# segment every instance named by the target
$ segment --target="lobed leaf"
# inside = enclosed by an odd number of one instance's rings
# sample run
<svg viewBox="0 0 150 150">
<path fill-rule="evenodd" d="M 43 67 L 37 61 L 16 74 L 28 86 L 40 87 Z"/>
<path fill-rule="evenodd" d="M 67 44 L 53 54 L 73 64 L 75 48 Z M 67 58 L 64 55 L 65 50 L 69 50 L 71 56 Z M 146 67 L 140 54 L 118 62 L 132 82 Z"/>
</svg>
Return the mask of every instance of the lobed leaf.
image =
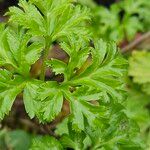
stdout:
<svg viewBox="0 0 150 150">
<path fill-rule="evenodd" d="M 20 8 L 16 7 L 11 7 L 8 13 L 6 14 L 11 16 L 10 17 L 9 21 L 11 22 L 13 21 L 17 23 L 30 31 L 27 32 L 33 36 L 40 36 L 49 37 L 50 40 L 51 38 L 51 42 L 55 41 L 61 37 L 68 37 L 68 38 L 73 35 L 75 35 L 79 37 L 86 37 L 88 30 L 83 26 L 84 22 L 90 19 L 89 14 L 89 10 L 86 8 L 82 8 L 79 6 L 74 6 L 71 0 L 49 0 L 51 1 L 43 0 L 44 1 L 31 0 L 27 2 L 26 0 L 20 0 L 19 5 Z"/>
<path fill-rule="evenodd" d="M 31 148 L 29 149 L 32 150 L 36 150 L 40 149 L 49 150 L 49 148 L 55 150 L 62 150 L 63 148 L 59 142 L 58 140 L 57 140 L 53 137 L 48 136 L 45 136 L 41 137 L 37 137 L 33 139 Z"/>
</svg>

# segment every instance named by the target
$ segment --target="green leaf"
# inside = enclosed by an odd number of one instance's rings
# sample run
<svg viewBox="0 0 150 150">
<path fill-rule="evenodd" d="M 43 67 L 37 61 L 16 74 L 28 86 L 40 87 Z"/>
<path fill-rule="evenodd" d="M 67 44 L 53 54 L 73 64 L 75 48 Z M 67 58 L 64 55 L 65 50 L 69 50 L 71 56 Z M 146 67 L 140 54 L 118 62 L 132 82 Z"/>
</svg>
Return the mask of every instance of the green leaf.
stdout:
<svg viewBox="0 0 150 150">
<path fill-rule="evenodd" d="M 150 83 L 147 83 L 143 85 L 142 88 L 143 92 L 144 92 L 149 95 L 150 95 Z"/>
<path fill-rule="evenodd" d="M 67 114 L 71 113 L 66 117 L 68 126 L 65 132 L 61 130 L 61 138 L 62 145 L 53 137 L 44 136 L 34 139 L 31 149 L 60 149 L 71 148 L 79 150 L 82 149 L 133 149 L 140 149 L 139 141 L 137 137 L 138 126 L 127 117 L 123 106 L 125 94 L 124 85 L 124 75 L 126 75 L 127 61 L 120 55 L 114 42 L 107 43 L 102 40 L 92 40 L 87 26 L 90 19 L 89 9 L 79 5 L 71 0 L 19 0 L 19 7 L 11 7 L 8 12 L 9 18 L 7 25 L 0 25 L 0 67 L 6 68 L 0 71 L 0 120 L 9 112 L 16 97 L 19 93 L 23 92 L 23 99 L 26 110 L 30 118 L 37 117 L 41 123 L 50 122 L 64 115 L 64 109 L 66 105 L 63 100 L 68 101 L 67 110 Z M 120 19 L 121 8 L 117 5 L 113 5 L 110 10 L 100 7 L 103 13 L 96 12 L 98 17 L 101 13 L 104 17 L 100 18 L 97 23 L 102 25 L 100 36 L 107 34 L 109 38 L 114 38 L 121 40 L 127 35 L 129 37 L 136 32 L 133 28 L 134 26 L 133 22 L 139 23 L 139 19 L 133 19 L 133 13 L 126 14 Z M 53 42 L 59 42 L 61 47 L 68 55 L 68 62 L 64 62 L 57 59 L 51 59 L 47 61 L 50 48 Z M 41 76 L 42 81 L 37 78 L 35 79 L 30 73 L 32 65 L 38 60 L 42 59 Z M 64 74 L 64 81 L 60 82 L 53 79 L 44 79 L 47 66 L 51 68 L 55 75 Z M 126 23 L 129 23 L 129 28 L 126 28 Z M 117 29 L 112 32 L 113 28 Z M 140 26 L 138 24 L 138 32 Z"/>
<path fill-rule="evenodd" d="M 13 148 L 15 150 L 28 150 L 30 146 L 31 142 L 31 136 L 29 134 L 22 130 L 18 130 L 8 131 L 5 127 L 5 129 L 0 130 L 0 149 L 7 149 L 9 147 Z"/>
<path fill-rule="evenodd" d="M 148 107 L 150 103 L 149 96 L 134 87 L 130 85 L 133 88 L 131 89 L 130 89 L 128 98 L 125 104 L 126 108 L 125 113 L 126 111 L 127 116 L 131 117 L 130 118 L 135 120 L 138 124 L 140 128 L 140 136 L 145 143 L 144 144 L 145 148 L 146 146 L 148 150 L 149 146 L 150 148 L 149 143 L 149 137 L 150 131 L 149 133 L 148 129 L 150 126 L 150 112 Z"/>
<path fill-rule="evenodd" d="M 129 91 L 129 96 L 126 102 L 126 108 L 127 108 L 126 112 L 128 116 L 137 121 L 137 122 L 140 126 L 144 127 L 144 125 L 148 123 L 150 121 L 150 117 L 148 109 L 146 109 L 146 107 L 149 103 L 150 102 L 149 100 L 149 96 L 146 95 L 137 90 L 133 89 L 134 90 Z"/>
<path fill-rule="evenodd" d="M 84 22 L 90 19 L 89 14 L 89 10 L 86 8 L 82 8 L 79 6 L 74 6 L 71 0 L 49 0 L 51 1 L 43 0 L 38 1 L 36 0 L 31 0 L 27 2 L 26 0 L 20 0 L 19 5 L 20 8 L 16 7 L 12 7 L 10 8 L 8 13 L 6 14 L 10 15 L 10 17 L 9 21 L 11 22 L 13 21 L 17 23 L 30 31 L 28 32 L 34 36 L 40 36 L 49 37 L 53 41 L 52 42 L 61 37 L 69 37 L 75 34 L 77 36 L 82 37 L 86 35 L 87 33 L 87 29 L 83 26 Z"/>
<path fill-rule="evenodd" d="M 62 61 L 56 59 L 52 59 L 48 61 L 47 60 L 47 65 L 52 68 L 56 75 L 59 74 L 63 74 L 61 73 L 66 74 L 66 70 L 67 64 Z"/>
<path fill-rule="evenodd" d="M 8 145 L 10 146 L 15 150 L 28 150 L 31 144 L 31 138 L 25 131 L 19 130 L 13 130 L 15 131 L 8 132 L 6 136 L 7 138 L 6 137 L 7 141 L 6 139 Z"/>
<path fill-rule="evenodd" d="M 21 79 L 18 77 L 17 76 L 13 78 L 12 80 L 13 76 L 10 72 L 6 70 L 0 69 L 0 120 L 3 119 L 5 114 L 7 114 L 8 116 L 9 111 L 10 111 L 14 101 L 19 93 L 23 90 L 24 85 L 22 79 Z"/>
<path fill-rule="evenodd" d="M 7 65 L 8 65 L 8 64 L 13 66 L 16 67 L 16 64 L 15 63 L 12 55 L 10 55 L 11 51 L 10 52 L 9 47 L 7 41 L 7 30 L 5 30 L 5 26 L 3 25 L 1 25 L 1 29 L 0 42 L 1 40 L 0 47 L 0 66 Z"/>
<path fill-rule="evenodd" d="M 62 136 L 64 134 L 68 134 L 69 133 L 68 128 L 68 118 L 65 118 L 63 121 L 56 126 L 56 130 L 55 131 L 56 135 Z"/>
<path fill-rule="evenodd" d="M 63 103 L 63 95 L 60 89 L 59 88 L 58 84 L 55 82 L 45 82 L 47 83 L 43 83 L 39 88 L 37 92 L 37 98 L 40 103 L 41 101 L 41 107 L 40 105 L 39 112 L 40 116 L 38 116 L 43 118 L 39 118 L 44 121 L 49 121 L 47 122 L 54 120 L 55 118 L 61 111 Z"/>
<path fill-rule="evenodd" d="M 31 148 L 29 149 L 32 150 L 37 150 L 41 149 L 46 150 L 52 149 L 53 150 L 62 150 L 63 148 L 59 142 L 59 141 L 54 138 L 55 137 L 45 136 L 41 137 L 43 136 L 39 137 L 37 137 L 33 139 Z"/>
<path fill-rule="evenodd" d="M 40 58 L 42 50 L 43 50 L 43 44 L 42 44 L 38 42 L 36 42 L 34 41 L 31 45 L 27 47 L 27 51 L 25 56 L 25 60 L 26 60 L 28 64 L 32 65 L 33 64 Z"/>
<path fill-rule="evenodd" d="M 138 139 L 134 138 L 134 137 L 138 130 L 136 125 L 132 124 L 127 118 L 121 111 L 116 112 L 116 114 L 111 114 L 109 121 L 106 120 L 106 125 L 101 129 L 99 125 L 101 124 L 97 124 L 97 128 L 95 129 L 90 128 L 92 127 L 87 126 L 85 131 L 89 136 L 92 142 L 92 146 L 90 146 L 94 149 L 102 148 L 107 149 L 112 149 L 114 148 L 119 150 L 124 148 L 127 145 L 123 143 L 123 142 L 128 141 L 128 143 L 129 147 L 127 146 L 129 148 L 132 148 L 130 149 L 137 147 L 135 148 L 141 149 L 141 145 L 139 143 Z"/>
<path fill-rule="evenodd" d="M 32 120 L 32 117 L 33 119 L 36 114 L 39 106 L 39 105 L 37 101 L 36 100 L 35 101 L 36 97 L 38 86 L 40 83 L 41 82 L 28 82 L 25 87 L 23 93 L 23 99 L 26 111 Z"/>
<path fill-rule="evenodd" d="M 15 69 L 17 73 L 29 76 L 30 69 L 32 64 L 33 64 L 40 58 L 42 49 L 43 48 L 43 44 L 38 43 L 35 41 L 31 41 L 31 36 L 27 35 L 23 29 L 15 29 L 7 27 L 5 30 L 4 28 L 0 37 L 1 41 L 2 41 L 0 44 L 0 66 L 4 66 L 5 67 L 9 65 L 10 65 Z M 31 42 L 31 43 L 28 47 L 29 42 Z"/>
<path fill-rule="evenodd" d="M 150 58 L 150 53 L 145 51 L 141 52 L 134 51 L 131 58 L 129 60 L 129 75 L 132 76 L 135 83 L 143 84 L 149 82 L 150 82 L 150 66 L 149 62 Z"/>
<path fill-rule="evenodd" d="M 149 61 L 150 57 L 150 53 L 145 51 L 139 52 L 135 51 L 134 53 L 133 51 L 132 57 L 130 57 L 129 61 L 130 65 L 129 68 L 129 72 L 128 74 L 133 77 L 133 82 L 138 83 L 140 86 L 141 84 L 141 88 L 146 94 L 150 95 L 150 73 L 149 69 L 150 69 Z"/>
<path fill-rule="evenodd" d="M 101 117 L 105 118 L 107 113 L 108 113 L 106 107 L 100 106 L 101 101 L 109 103 L 117 102 L 115 103 L 121 103 L 124 98 L 124 89 L 123 84 L 124 76 L 126 72 L 127 61 L 120 56 L 117 51 L 116 45 L 113 43 L 106 44 L 105 42 L 101 40 L 97 42 L 93 48 L 85 46 L 87 43 L 79 39 L 78 45 L 73 43 L 75 39 L 71 38 L 69 43 L 62 43 L 61 45 L 64 51 L 66 51 L 70 57 L 68 63 L 66 64 L 62 62 L 53 59 L 49 61 L 49 65 L 53 65 L 52 70 L 57 73 L 63 73 L 66 77 L 63 83 L 60 84 L 60 87 L 54 82 L 57 85 L 53 85 L 50 81 L 49 83 L 49 87 L 42 89 L 42 92 L 39 92 L 38 96 L 41 101 L 42 99 L 45 109 L 43 112 L 47 112 L 46 111 L 50 99 L 54 100 L 55 98 L 53 94 L 55 91 L 57 99 L 59 99 L 58 95 L 59 91 L 63 92 L 65 98 L 69 101 L 70 105 L 71 113 L 71 119 L 73 126 L 74 130 L 84 130 L 85 126 L 85 120 L 87 120 L 88 124 L 93 127 L 95 126 L 95 122 L 97 118 Z M 85 52 L 86 59 L 82 59 L 83 55 L 79 55 L 82 54 L 82 51 L 86 51 Z M 44 113 L 44 116 L 50 116 L 50 111 L 48 111 L 47 114 Z M 90 61 L 86 67 L 84 69 L 84 64 L 88 61 Z M 78 63 L 83 64 L 78 68 Z M 93 56 L 90 59 L 90 53 Z M 59 107 L 59 113 L 61 107 Z"/>
<path fill-rule="evenodd" d="M 95 2 L 92 0 L 78 0 L 79 3 L 83 5 L 85 5 L 91 8 L 95 8 L 97 6 Z"/>
<path fill-rule="evenodd" d="M 126 27 L 125 28 L 128 40 L 132 40 L 135 36 L 138 31 L 142 31 L 143 27 L 140 21 L 137 17 L 131 17 L 124 23 L 126 23 Z"/>
<path fill-rule="evenodd" d="M 88 67 L 82 72 L 78 75 L 77 75 L 72 79 L 72 83 L 77 86 L 86 86 L 93 87 L 101 92 L 105 92 L 110 95 L 111 95 L 114 100 L 120 100 L 122 99 L 123 83 L 123 77 L 126 71 L 126 67 L 127 63 L 123 58 L 121 58 L 117 51 L 117 49 L 114 43 L 107 44 L 101 40 L 102 41 L 97 42 L 97 45 L 95 45 L 95 49 L 92 49 L 91 54 L 92 52 L 92 64 Z"/>
<path fill-rule="evenodd" d="M 91 127 L 95 127 L 95 122 L 96 120 L 99 116 L 104 117 L 106 112 L 106 109 L 104 107 L 100 106 L 97 105 L 97 106 L 89 102 L 86 102 L 86 99 L 81 99 L 84 98 L 76 95 L 76 97 L 72 94 L 71 94 L 68 92 L 64 91 L 65 97 L 68 101 L 69 99 L 70 104 L 71 114 L 73 115 L 71 119 L 73 125 L 73 129 L 76 131 L 80 131 L 85 129 L 85 117 L 88 123 Z"/>
<path fill-rule="evenodd" d="M 65 148 L 72 148 L 76 150 L 78 150 L 83 149 L 84 145 L 83 140 L 84 140 L 86 136 L 84 132 L 80 133 L 77 133 L 73 131 L 70 132 L 71 136 L 67 135 L 63 135 L 60 140 L 62 144 Z"/>
<path fill-rule="evenodd" d="M 65 75 L 65 79 L 68 80 L 74 76 L 76 72 L 74 71 L 81 69 L 86 62 L 86 61 L 88 58 L 90 53 L 91 47 L 89 46 L 89 42 L 88 40 L 84 40 L 81 38 L 77 39 L 73 37 L 69 39 L 69 42 L 61 42 L 60 45 L 61 47 L 69 56 L 70 57 L 68 65 L 66 67 L 66 74 L 63 75 Z"/>
<path fill-rule="evenodd" d="M 118 3 L 110 4 L 112 5 L 108 8 L 103 7 L 105 6 L 98 6 L 92 7 L 92 5 L 88 6 L 91 7 L 93 16 L 92 17 L 92 23 L 89 27 L 93 33 L 93 37 L 99 39 L 99 37 L 103 38 L 107 40 L 115 41 L 120 45 L 124 40 L 128 40 L 129 41 L 133 40 L 138 32 L 149 31 L 149 23 L 150 25 L 149 16 L 150 16 L 148 10 L 150 9 L 150 5 L 149 1 L 143 0 L 126 0 L 128 1 L 123 0 Z M 122 14 L 123 11 L 123 16 Z"/>
</svg>

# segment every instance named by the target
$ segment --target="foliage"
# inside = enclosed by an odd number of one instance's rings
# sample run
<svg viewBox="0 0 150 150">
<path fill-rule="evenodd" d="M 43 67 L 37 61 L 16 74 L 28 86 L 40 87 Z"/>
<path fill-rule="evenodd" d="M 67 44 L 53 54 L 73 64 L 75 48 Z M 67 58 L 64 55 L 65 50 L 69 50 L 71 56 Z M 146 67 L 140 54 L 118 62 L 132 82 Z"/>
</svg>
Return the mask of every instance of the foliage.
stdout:
<svg viewBox="0 0 150 150">
<path fill-rule="evenodd" d="M 150 134 L 149 130 L 150 126 L 150 109 L 149 111 L 150 99 L 149 101 L 150 96 L 145 94 L 135 87 L 132 87 L 132 89 L 130 89 L 128 98 L 126 102 L 126 106 L 127 108 L 126 112 L 128 116 L 136 121 L 140 127 L 141 137 L 142 138 L 145 140 L 146 145 L 144 145 L 146 150 L 148 150 L 150 147 Z"/>
<path fill-rule="evenodd" d="M 49 136 L 35 138 L 30 149 L 55 149 L 72 148 L 77 150 L 90 148 L 94 150 L 99 149 L 123 149 L 142 149 L 141 142 L 138 137 L 139 128 L 136 123 L 127 117 L 125 113 L 125 109 L 123 103 L 126 97 L 124 76 L 125 78 L 127 67 L 127 62 L 120 54 L 114 42 L 106 42 L 102 40 L 93 40 L 87 25 L 90 19 L 90 10 L 77 4 L 70 0 L 20 0 L 19 7 L 11 7 L 7 14 L 10 18 L 8 23 L 0 25 L 0 74 L 0 119 L 2 120 L 7 113 L 7 116 L 17 96 L 22 94 L 26 111 L 31 119 L 38 118 L 40 122 L 44 123 L 54 121 L 62 112 L 64 101 L 69 101 L 70 114 L 66 116 L 67 120 L 58 126 L 56 132 L 59 140 Z M 67 63 L 55 58 L 48 59 L 48 55 L 54 41 L 57 41 L 62 50 L 70 57 Z M 61 83 L 50 79 L 46 82 L 45 75 L 46 70 L 51 68 L 56 75 L 62 75 L 64 79 Z M 34 77 L 31 72 L 32 66 L 39 60 L 43 61 L 40 70 L 40 77 Z M 65 126 L 66 132 L 61 132 L 63 126 Z"/>
<path fill-rule="evenodd" d="M 96 1 L 90 0 L 77 0 L 79 1 L 76 1 L 82 5 L 87 6 L 91 8 L 95 8 L 97 6 L 95 2 Z"/>
<path fill-rule="evenodd" d="M 150 1 L 144 0 L 123 0 L 111 5 L 109 9 L 103 6 L 98 6 L 92 7 L 94 5 L 88 5 L 89 7 L 91 6 L 93 17 L 92 19 L 93 19 L 91 26 L 91 30 L 92 30 L 94 34 L 93 36 L 98 38 L 101 37 L 108 40 L 112 40 L 117 42 L 118 43 L 122 42 L 123 40 L 132 41 L 135 36 L 137 32 L 149 31 L 149 24 L 150 26 L 149 17 Z M 83 3 L 81 0 L 81 4 Z"/>
<path fill-rule="evenodd" d="M 59 142 L 59 140 L 58 142 L 55 138 L 48 136 L 44 136 L 46 137 L 37 137 L 33 139 L 33 142 L 31 147 L 30 150 L 40 150 L 38 149 L 47 150 L 51 149 L 54 150 L 62 150 L 63 148 Z"/>
<path fill-rule="evenodd" d="M 146 51 L 134 51 L 129 59 L 129 76 L 132 77 L 133 83 L 131 81 L 129 84 L 130 88 L 129 89 L 129 94 L 128 98 L 126 102 L 127 110 L 126 112 L 128 116 L 129 116 L 133 119 L 139 124 L 141 131 L 141 136 L 145 141 L 147 144 L 145 149 L 149 150 L 148 149 L 150 148 L 149 142 L 150 144 L 150 134 L 149 130 L 150 126 L 150 108 L 149 110 L 150 102 L 150 91 L 149 87 L 150 81 L 149 83 L 150 76 L 149 72 L 150 68 L 149 63 L 150 57 L 150 53 Z"/>
<path fill-rule="evenodd" d="M 150 95 L 150 67 L 149 61 L 150 59 L 150 53 L 145 51 L 140 52 L 136 51 L 134 52 L 133 52 L 132 56 L 129 60 L 130 64 L 129 71 L 129 75 L 133 77 L 133 81 L 138 84 L 142 86 L 143 87 L 141 87 L 143 91 Z"/>
<path fill-rule="evenodd" d="M 29 148 L 31 144 L 31 136 L 24 131 L 20 130 L 9 131 L 6 129 L 4 129 L 0 131 L 0 149 L 5 150 L 9 149 L 18 150 L 25 150 L 29 149 Z"/>
</svg>

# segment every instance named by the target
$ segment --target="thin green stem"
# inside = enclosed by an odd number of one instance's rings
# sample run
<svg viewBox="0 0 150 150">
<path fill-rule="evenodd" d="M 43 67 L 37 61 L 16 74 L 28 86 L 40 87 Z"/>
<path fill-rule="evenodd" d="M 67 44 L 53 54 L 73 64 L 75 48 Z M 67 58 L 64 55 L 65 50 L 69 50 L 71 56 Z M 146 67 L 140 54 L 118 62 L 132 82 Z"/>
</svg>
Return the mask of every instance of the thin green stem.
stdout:
<svg viewBox="0 0 150 150">
<path fill-rule="evenodd" d="M 42 65 L 41 69 L 40 80 L 44 81 L 45 79 L 46 65 L 46 61 L 48 58 L 49 51 L 51 43 L 52 42 L 48 39 L 50 38 L 46 38 L 46 42 L 44 51 L 43 52 Z"/>
</svg>

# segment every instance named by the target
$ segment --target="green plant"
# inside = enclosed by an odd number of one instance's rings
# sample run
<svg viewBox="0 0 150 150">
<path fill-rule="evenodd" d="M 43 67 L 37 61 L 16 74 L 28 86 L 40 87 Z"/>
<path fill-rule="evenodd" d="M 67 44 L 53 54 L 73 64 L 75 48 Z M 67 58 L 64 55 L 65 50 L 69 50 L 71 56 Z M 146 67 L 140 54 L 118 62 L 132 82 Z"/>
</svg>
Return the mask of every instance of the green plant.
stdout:
<svg viewBox="0 0 150 150">
<path fill-rule="evenodd" d="M 123 102 L 126 97 L 126 93 L 124 89 L 124 76 L 126 73 L 127 62 L 120 54 L 114 42 L 107 43 L 102 40 L 96 40 L 92 39 L 89 31 L 86 25 L 90 19 L 90 10 L 79 5 L 75 5 L 72 0 L 20 0 L 19 7 L 11 7 L 7 14 L 10 17 L 8 23 L 0 25 L 0 66 L 2 67 L 0 70 L 0 119 L 2 120 L 6 114 L 8 114 L 17 96 L 22 93 L 26 111 L 31 119 L 37 117 L 41 123 L 51 122 L 62 113 L 62 109 L 65 100 L 69 102 L 69 110 L 68 114 L 64 119 L 57 127 L 56 133 L 58 140 L 53 137 L 47 136 L 34 139 L 31 149 L 47 149 L 51 148 L 55 149 L 72 148 L 77 150 L 89 148 L 93 150 L 100 149 L 142 149 L 140 142 L 137 136 L 138 132 L 138 126 L 124 114 L 124 109 Z M 67 63 L 54 58 L 49 59 L 48 55 L 56 40 L 64 52 L 68 55 L 69 59 Z M 50 67 L 56 75 L 63 75 L 63 82 L 54 81 L 50 79 L 46 82 L 45 73 Z M 34 76 L 31 72 L 31 68 L 38 60 L 42 61 L 39 76 Z M 93 45 L 89 42 L 93 40 Z"/>
<path fill-rule="evenodd" d="M 129 89 L 129 94 L 128 98 L 126 102 L 127 109 L 126 111 L 128 116 L 129 116 L 133 119 L 139 124 L 141 132 L 141 137 L 145 140 L 146 146 L 146 148 L 144 149 L 148 150 L 150 147 L 150 130 L 149 132 L 150 124 L 150 81 L 150 72 L 149 74 L 150 67 L 149 63 L 150 57 L 150 53 L 146 51 L 142 50 L 144 51 L 134 51 L 130 57 L 129 58 L 129 69 L 128 73 L 131 78 L 132 76 L 132 83 L 130 80 L 128 91 Z"/>
<path fill-rule="evenodd" d="M 129 60 L 130 64 L 129 71 L 129 75 L 133 77 L 134 84 L 135 83 L 136 83 L 140 85 L 142 90 L 147 94 L 150 95 L 150 70 L 149 72 L 150 66 L 149 62 L 150 58 L 150 52 L 142 51 L 143 52 L 134 51 L 131 58 Z"/>
<path fill-rule="evenodd" d="M 138 87 L 137 89 L 137 85 L 132 85 L 129 89 L 129 93 L 128 98 L 126 102 L 126 108 L 127 108 L 126 112 L 128 116 L 137 122 L 140 128 L 140 133 L 141 133 L 140 137 L 145 141 L 145 150 L 149 150 L 150 146 L 150 134 L 149 130 L 150 126 L 150 110 L 149 112 L 150 99 L 149 101 L 150 96 L 145 94 L 146 93 L 141 92 L 141 91 Z"/>
<path fill-rule="evenodd" d="M 93 21 L 91 25 L 91 30 L 92 30 L 94 34 L 93 36 L 99 38 L 99 37 L 103 38 L 107 40 L 112 40 L 117 42 L 118 43 L 122 42 L 124 40 L 130 41 L 134 39 L 136 33 L 140 32 L 144 32 L 149 30 L 149 24 L 150 26 L 149 17 L 150 2 L 146 0 L 123 0 L 113 4 L 109 8 L 103 7 L 105 6 L 88 5 L 92 10 L 93 18 L 92 16 Z M 80 4 L 84 3 L 81 0 Z"/>
<path fill-rule="evenodd" d="M 16 150 L 26 150 L 30 148 L 31 142 L 31 136 L 24 131 L 22 130 L 18 130 L 10 131 L 6 129 L 4 129 L 0 131 L 0 149 L 3 150 L 11 149 Z"/>
</svg>

